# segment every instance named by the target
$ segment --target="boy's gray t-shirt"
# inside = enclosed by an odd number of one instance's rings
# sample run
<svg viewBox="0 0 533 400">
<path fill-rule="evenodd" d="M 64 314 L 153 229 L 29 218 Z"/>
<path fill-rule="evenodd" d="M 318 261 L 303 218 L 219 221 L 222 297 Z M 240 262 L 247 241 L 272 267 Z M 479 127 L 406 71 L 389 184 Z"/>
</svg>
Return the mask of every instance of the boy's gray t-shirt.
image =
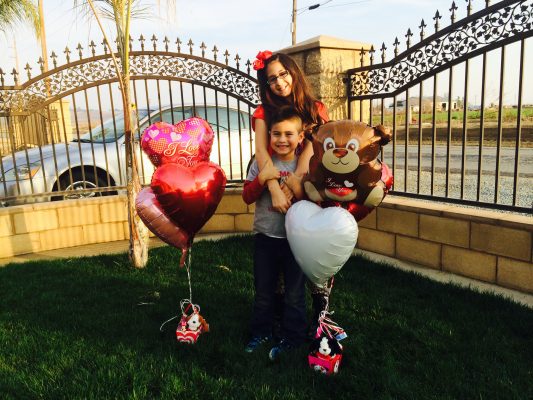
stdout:
<svg viewBox="0 0 533 400">
<path fill-rule="evenodd" d="M 285 214 L 279 212 L 273 209 L 271 196 L 269 191 L 266 186 L 256 203 L 254 217 L 254 224 L 253 228 L 254 232 L 265 234 L 270 237 L 281 238 L 286 238 L 285 223 Z M 281 161 L 273 153 L 272 159 L 274 165 L 280 172 L 281 177 L 280 184 L 288 175 L 296 170 L 298 158 L 296 157 L 291 161 L 287 162 Z M 259 168 L 255 159 L 251 166 L 246 179 L 249 181 L 253 181 L 259 173 Z"/>
</svg>

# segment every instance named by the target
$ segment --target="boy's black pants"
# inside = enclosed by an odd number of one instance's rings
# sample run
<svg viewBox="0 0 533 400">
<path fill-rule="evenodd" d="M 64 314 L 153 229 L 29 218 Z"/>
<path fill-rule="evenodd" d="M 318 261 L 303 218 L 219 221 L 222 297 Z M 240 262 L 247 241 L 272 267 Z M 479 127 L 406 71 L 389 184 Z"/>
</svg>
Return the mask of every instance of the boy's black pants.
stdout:
<svg viewBox="0 0 533 400">
<path fill-rule="evenodd" d="M 253 336 L 267 336 L 272 334 L 272 330 L 276 298 L 276 290 L 280 271 L 283 275 L 285 286 L 282 326 L 282 337 L 295 346 L 299 345 L 305 340 L 306 332 L 305 285 L 305 276 L 293 256 L 287 239 L 272 238 L 260 233 L 255 235 L 254 270 L 255 296 L 251 326 L 251 332 Z"/>
</svg>

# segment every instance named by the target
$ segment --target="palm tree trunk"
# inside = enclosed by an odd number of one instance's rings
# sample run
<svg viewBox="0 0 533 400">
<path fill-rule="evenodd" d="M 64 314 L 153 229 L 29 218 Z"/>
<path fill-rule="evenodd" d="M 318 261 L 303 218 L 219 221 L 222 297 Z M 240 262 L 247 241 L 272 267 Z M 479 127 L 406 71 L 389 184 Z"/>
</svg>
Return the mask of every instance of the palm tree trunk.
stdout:
<svg viewBox="0 0 533 400">
<path fill-rule="evenodd" d="M 125 4 L 121 2 L 112 3 L 119 47 L 119 55 L 122 67 L 120 70 L 110 47 L 110 53 L 114 63 L 119 81 L 122 97 L 124 113 L 126 173 L 127 189 L 128 226 L 129 230 L 129 260 L 135 268 L 142 268 L 146 266 L 148 258 L 148 230 L 137 215 L 135 207 L 135 199 L 141 188 L 138 172 L 138 164 L 133 146 L 134 142 L 132 118 L 133 109 L 131 100 L 130 89 L 129 54 L 129 25 L 131 17 L 131 6 L 132 0 L 128 0 Z M 92 1 L 88 0 L 90 6 L 108 45 L 111 44 L 108 40 Z"/>
</svg>

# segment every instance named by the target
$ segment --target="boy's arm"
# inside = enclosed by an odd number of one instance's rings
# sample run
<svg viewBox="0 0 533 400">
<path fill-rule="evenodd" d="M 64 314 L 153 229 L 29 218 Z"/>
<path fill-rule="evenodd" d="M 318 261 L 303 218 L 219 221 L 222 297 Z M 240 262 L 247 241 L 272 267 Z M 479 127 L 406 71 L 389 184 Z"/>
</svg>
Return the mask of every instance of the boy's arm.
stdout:
<svg viewBox="0 0 533 400">
<path fill-rule="evenodd" d="M 256 176 L 253 181 L 245 180 L 243 188 L 242 197 L 245 203 L 249 205 L 257 201 L 265 188 L 259 181 L 259 176 Z"/>
</svg>

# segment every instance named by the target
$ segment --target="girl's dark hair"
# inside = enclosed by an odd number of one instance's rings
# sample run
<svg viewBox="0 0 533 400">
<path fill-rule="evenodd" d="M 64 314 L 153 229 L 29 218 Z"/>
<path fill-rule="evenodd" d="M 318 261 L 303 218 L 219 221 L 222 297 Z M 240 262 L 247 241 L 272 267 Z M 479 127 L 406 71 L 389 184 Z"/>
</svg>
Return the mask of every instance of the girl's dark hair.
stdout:
<svg viewBox="0 0 533 400">
<path fill-rule="evenodd" d="M 297 111 L 304 123 L 309 123 L 320 124 L 324 123 L 318 112 L 316 105 L 316 99 L 313 94 L 308 82 L 300 68 L 291 57 L 283 53 L 276 53 L 269 58 L 265 62 L 264 68 L 258 70 L 257 75 L 259 86 L 260 99 L 265 111 L 265 122 L 270 125 L 269 120 L 277 108 L 285 106 L 291 106 Z M 267 68 L 270 63 L 278 60 L 290 74 L 292 78 L 292 90 L 290 95 L 286 98 L 275 95 L 272 91 L 267 81 Z"/>
<path fill-rule="evenodd" d="M 297 121 L 300 126 L 300 131 L 302 128 L 302 120 L 297 110 L 290 106 L 283 106 L 280 108 L 275 110 L 273 114 L 270 115 L 269 124 L 268 126 L 270 130 L 274 124 L 284 121 L 289 120 L 293 120 Z"/>
</svg>

